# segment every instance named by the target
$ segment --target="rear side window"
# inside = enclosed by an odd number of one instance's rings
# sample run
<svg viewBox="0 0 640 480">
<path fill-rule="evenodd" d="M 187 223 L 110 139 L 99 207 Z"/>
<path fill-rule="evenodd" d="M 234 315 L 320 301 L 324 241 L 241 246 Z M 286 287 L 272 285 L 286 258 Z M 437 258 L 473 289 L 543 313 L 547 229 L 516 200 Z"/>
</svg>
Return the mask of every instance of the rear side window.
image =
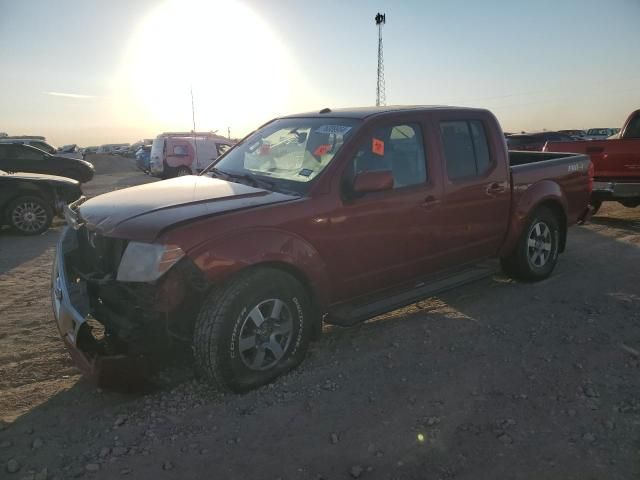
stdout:
<svg viewBox="0 0 640 480">
<path fill-rule="evenodd" d="M 483 123 L 478 120 L 463 120 L 459 121 L 446 121 L 439 124 L 449 180 L 455 180 L 480 176 L 487 172 L 491 164 L 491 158 Z"/>
</svg>

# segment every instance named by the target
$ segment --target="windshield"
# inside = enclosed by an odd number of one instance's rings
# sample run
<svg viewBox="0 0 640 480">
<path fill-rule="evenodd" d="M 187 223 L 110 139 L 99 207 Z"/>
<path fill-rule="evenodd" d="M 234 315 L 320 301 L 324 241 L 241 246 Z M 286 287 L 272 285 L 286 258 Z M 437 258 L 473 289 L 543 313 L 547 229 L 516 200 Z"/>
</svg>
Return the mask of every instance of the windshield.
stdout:
<svg viewBox="0 0 640 480">
<path fill-rule="evenodd" d="M 230 151 L 202 173 L 213 175 L 219 174 L 229 176 L 230 180 L 248 181 L 253 184 L 257 180 L 267 180 L 270 187 L 274 190 L 286 190 L 304 194 L 309 190 L 311 184 L 334 158 L 344 143 L 353 133 L 360 121 L 351 119 L 321 118 L 291 118 L 276 120 L 257 131 Z"/>
</svg>

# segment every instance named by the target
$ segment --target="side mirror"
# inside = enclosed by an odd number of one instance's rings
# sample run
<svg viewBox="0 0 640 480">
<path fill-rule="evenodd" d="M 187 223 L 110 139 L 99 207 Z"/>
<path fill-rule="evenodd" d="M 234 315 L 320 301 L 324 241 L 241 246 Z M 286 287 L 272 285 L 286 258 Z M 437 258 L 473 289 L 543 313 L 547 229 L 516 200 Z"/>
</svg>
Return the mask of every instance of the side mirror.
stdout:
<svg viewBox="0 0 640 480">
<path fill-rule="evenodd" d="M 376 171 L 365 171 L 357 174 L 354 180 L 353 189 L 354 193 L 362 194 L 390 190 L 394 188 L 394 180 L 392 172 L 388 170 L 380 170 Z"/>
</svg>

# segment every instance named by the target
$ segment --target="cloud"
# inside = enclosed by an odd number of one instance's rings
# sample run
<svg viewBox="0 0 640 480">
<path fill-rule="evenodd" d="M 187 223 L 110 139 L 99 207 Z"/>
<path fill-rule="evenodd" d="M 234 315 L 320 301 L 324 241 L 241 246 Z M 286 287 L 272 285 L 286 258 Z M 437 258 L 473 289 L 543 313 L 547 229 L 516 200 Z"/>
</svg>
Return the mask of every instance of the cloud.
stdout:
<svg viewBox="0 0 640 480">
<path fill-rule="evenodd" d="M 57 96 L 71 98 L 77 98 L 82 99 L 95 98 L 95 96 L 91 95 L 78 94 L 72 93 L 67 93 L 59 92 L 47 91 L 49 92 L 44 92 L 45 94 L 53 96 Z"/>
</svg>

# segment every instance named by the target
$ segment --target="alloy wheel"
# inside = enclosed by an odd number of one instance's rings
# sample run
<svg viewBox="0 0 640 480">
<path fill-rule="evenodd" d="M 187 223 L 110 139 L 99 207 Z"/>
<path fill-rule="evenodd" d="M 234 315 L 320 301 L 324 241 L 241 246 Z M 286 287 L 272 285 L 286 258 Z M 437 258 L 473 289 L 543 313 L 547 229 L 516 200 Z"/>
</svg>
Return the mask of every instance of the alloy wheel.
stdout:
<svg viewBox="0 0 640 480">
<path fill-rule="evenodd" d="M 531 227 L 527 240 L 527 258 L 531 266 L 538 268 L 542 268 L 547 264 L 552 252 L 552 235 L 551 231 L 546 223 L 539 221 Z"/>
<path fill-rule="evenodd" d="M 12 222 L 15 227 L 21 231 L 28 233 L 32 233 L 42 229 L 46 225 L 47 219 L 47 214 L 43 206 L 36 202 L 30 201 L 26 201 L 15 206 L 12 212 Z"/>
<path fill-rule="evenodd" d="M 238 343 L 240 357 L 245 365 L 252 370 L 267 370 L 276 365 L 284 356 L 289 346 L 292 337 L 293 325 L 293 318 L 290 310 L 286 303 L 279 299 L 269 299 L 261 302 L 249 311 L 243 322 L 240 332 Z"/>
</svg>

